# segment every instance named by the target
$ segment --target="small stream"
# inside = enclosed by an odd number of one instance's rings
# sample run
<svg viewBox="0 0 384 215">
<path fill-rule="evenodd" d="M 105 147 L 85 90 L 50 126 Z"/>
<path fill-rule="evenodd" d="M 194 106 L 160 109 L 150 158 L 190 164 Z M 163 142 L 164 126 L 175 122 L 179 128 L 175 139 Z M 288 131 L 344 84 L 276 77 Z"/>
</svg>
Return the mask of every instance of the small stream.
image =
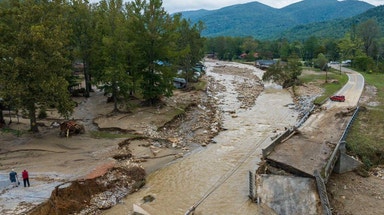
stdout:
<svg viewBox="0 0 384 215">
<path fill-rule="evenodd" d="M 257 170 L 261 157 L 261 150 L 271 143 L 271 137 L 296 123 L 298 113 L 286 105 L 294 102 L 288 92 L 272 85 L 266 86 L 264 91 L 259 95 L 254 106 L 248 109 L 240 108 L 240 103 L 237 99 L 237 94 L 233 83 L 237 80 L 236 76 L 224 74 L 213 73 L 212 68 L 218 63 L 206 62 L 207 74 L 212 77 L 226 87 L 226 91 L 216 95 L 223 118 L 223 126 L 225 130 L 220 132 L 214 139 L 217 144 L 211 144 L 204 148 L 200 148 L 194 151 L 189 155 L 149 175 L 147 179 L 147 184 L 139 191 L 126 197 L 122 203 L 105 212 L 104 214 L 133 214 L 133 204 L 138 205 L 150 215 L 170 215 L 185 214 L 192 206 L 196 206 L 195 213 L 201 215 L 207 214 L 211 215 L 216 214 L 257 214 L 263 210 L 260 206 L 251 202 L 248 197 L 249 192 L 248 181 L 248 172 Z M 262 71 L 250 66 L 228 63 L 232 66 L 245 67 L 252 69 L 260 78 Z M 142 199 L 148 195 L 154 196 L 155 201 L 144 203 Z"/>
</svg>

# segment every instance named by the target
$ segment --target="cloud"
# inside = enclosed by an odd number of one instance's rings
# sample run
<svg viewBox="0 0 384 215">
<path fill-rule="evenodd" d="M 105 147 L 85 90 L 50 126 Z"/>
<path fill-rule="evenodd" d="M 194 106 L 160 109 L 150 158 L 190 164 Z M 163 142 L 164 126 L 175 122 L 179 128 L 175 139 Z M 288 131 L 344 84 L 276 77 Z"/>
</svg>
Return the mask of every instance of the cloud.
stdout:
<svg viewBox="0 0 384 215">
<path fill-rule="evenodd" d="M 170 0 L 163 0 L 163 5 L 165 9 L 169 12 L 177 12 L 191 10 L 205 9 L 210 10 L 218 9 L 224 7 L 237 4 L 241 4 L 250 2 L 254 2 L 254 0 L 219 0 L 221 1 L 215 0 L 198 0 L 190 1 Z M 302 0 L 259 0 L 258 2 L 268 5 L 272 7 L 279 8 L 286 6 L 293 3 L 301 1 Z"/>
</svg>

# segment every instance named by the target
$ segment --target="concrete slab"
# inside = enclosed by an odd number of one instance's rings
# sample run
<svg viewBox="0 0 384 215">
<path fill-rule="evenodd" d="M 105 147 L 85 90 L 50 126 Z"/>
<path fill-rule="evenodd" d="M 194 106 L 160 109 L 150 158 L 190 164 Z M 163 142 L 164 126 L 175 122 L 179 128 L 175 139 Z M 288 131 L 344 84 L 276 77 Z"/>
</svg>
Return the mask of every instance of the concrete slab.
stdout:
<svg viewBox="0 0 384 215">
<path fill-rule="evenodd" d="M 272 153 L 267 157 L 267 161 L 277 165 L 285 170 L 297 175 L 300 176 L 312 177 L 315 170 L 320 170 L 324 167 L 332 153 L 335 145 L 327 142 L 319 142 L 305 137 L 301 135 L 294 136 L 288 141 L 283 144 L 278 145 Z"/>
<path fill-rule="evenodd" d="M 276 214 L 300 214 L 315 215 L 322 214 L 322 210 L 319 196 L 318 196 L 315 179 L 291 176 L 284 176 L 263 174 L 263 175 L 256 175 L 257 185 L 257 196 L 260 203 L 266 205 L 276 212 Z"/>
<path fill-rule="evenodd" d="M 281 168 L 294 174 L 300 176 L 313 177 L 314 171 L 317 170 L 321 172 L 326 165 L 342 136 L 344 130 L 351 118 L 353 109 L 343 108 L 333 108 L 329 109 L 323 110 L 310 116 L 306 122 L 304 127 L 298 129 L 296 134 L 286 141 L 276 146 L 266 159 Z"/>
<path fill-rule="evenodd" d="M 333 170 L 335 172 L 339 174 L 340 174 L 351 171 L 363 165 L 361 162 L 348 155 L 344 153 L 342 153 L 341 152 L 340 157 L 335 166 Z"/>
</svg>

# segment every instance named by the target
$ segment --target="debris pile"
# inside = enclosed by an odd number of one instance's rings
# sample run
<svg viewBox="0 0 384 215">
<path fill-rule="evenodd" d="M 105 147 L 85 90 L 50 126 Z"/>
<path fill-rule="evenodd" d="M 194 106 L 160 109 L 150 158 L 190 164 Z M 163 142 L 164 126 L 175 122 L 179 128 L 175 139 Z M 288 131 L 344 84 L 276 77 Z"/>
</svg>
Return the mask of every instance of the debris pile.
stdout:
<svg viewBox="0 0 384 215">
<path fill-rule="evenodd" d="M 100 214 L 102 210 L 107 209 L 113 206 L 126 195 L 135 191 L 145 184 L 145 170 L 136 164 L 130 164 L 125 166 L 115 167 L 111 169 L 105 174 L 96 178 L 72 181 L 57 186 L 52 192 L 50 199 L 29 212 L 32 215 L 55 214 Z"/>
</svg>

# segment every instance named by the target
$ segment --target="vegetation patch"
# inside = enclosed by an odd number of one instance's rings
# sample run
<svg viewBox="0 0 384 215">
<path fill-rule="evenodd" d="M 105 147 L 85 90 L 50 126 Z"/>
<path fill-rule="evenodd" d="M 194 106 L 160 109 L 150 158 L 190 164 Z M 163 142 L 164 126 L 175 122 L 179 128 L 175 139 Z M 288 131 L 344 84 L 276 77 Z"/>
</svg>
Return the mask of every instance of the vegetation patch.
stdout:
<svg viewBox="0 0 384 215">
<path fill-rule="evenodd" d="M 360 158 L 365 165 L 365 169 L 369 169 L 375 166 L 384 164 L 384 123 L 383 125 L 384 117 L 383 105 L 384 97 L 384 92 L 383 94 L 384 84 L 382 81 L 384 77 L 384 74 L 372 74 L 362 73 L 365 79 L 366 84 L 374 86 L 378 89 L 375 95 L 370 99 L 376 101 L 377 101 L 378 106 L 364 106 L 352 126 L 350 132 L 347 137 L 347 147 L 351 154 Z"/>
<path fill-rule="evenodd" d="M 195 83 L 189 83 L 190 87 L 193 89 L 197 91 L 200 91 L 198 90 L 202 91 L 206 90 L 206 89 L 208 82 L 207 80 L 201 80 Z"/>
<path fill-rule="evenodd" d="M 309 84 L 313 84 L 318 86 L 324 89 L 324 90 L 323 94 L 315 99 L 314 104 L 320 105 L 324 103 L 329 97 L 333 95 L 338 91 L 346 84 L 348 80 L 348 76 L 344 73 L 340 73 L 339 71 L 331 69 L 331 71 L 326 72 L 328 73 L 322 72 L 316 72 L 312 74 L 303 74 L 299 77 L 302 82 L 302 83 Z"/>
</svg>

